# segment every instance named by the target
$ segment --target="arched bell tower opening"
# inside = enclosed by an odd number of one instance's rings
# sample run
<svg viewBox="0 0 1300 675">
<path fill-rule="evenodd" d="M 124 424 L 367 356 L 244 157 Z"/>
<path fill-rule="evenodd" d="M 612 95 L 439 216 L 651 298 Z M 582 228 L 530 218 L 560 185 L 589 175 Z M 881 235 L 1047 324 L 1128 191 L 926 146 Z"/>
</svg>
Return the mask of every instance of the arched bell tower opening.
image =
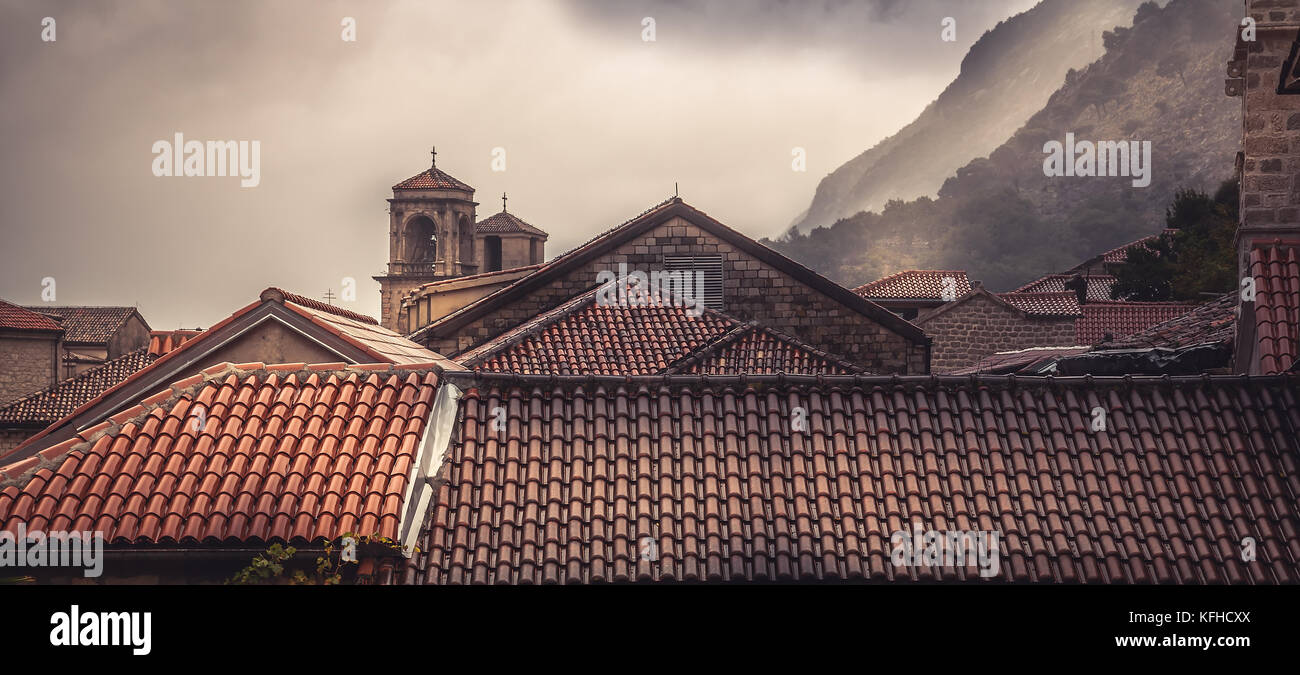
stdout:
<svg viewBox="0 0 1300 675">
<path fill-rule="evenodd" d="M 427 271 L 436 272 L 438 245 L 437 227 L 432 219 L 424 215 L 417 215 L 408 220 L 402 231 L 402 261 L 406 267 L 405 272 L 416 273 Z"/>
<path fill-rule="evenodd" d="M 477 204 L 474 200 L 474 188 L 436 167 L 436 150 L 429 168 L 393 186 L 393 197 L 389 199 L 390 227 L 390 251 L 386 275 L 373 277 L 381 284 L 381 325 L 402 332 L 399 320 L 402 298 L 425 283 L 478 273 L 474 232 Z"/>
</svg>

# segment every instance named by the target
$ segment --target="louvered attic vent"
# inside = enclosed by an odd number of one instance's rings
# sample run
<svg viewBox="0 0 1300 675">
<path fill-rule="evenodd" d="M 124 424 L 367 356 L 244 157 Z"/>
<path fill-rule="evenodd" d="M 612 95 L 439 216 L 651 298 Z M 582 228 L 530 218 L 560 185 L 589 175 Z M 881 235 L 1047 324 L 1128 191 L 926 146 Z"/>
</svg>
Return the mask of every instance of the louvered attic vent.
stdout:
<svg viewBox="0 0 1300 675">
<path fill-rule="evenodd" d="M 692 285 L 695 278 L 694 273 L 698 271 L 703 272 L 704 283 L 703 298 L 705 306 L 711 309 L 720 311 L 724 310 L 723 293 L 723 257 L 719 255 L 664 255 L 663 262 L 665 271 L 681 271 L 691 273 Z M 698 290 L 693 291 L 698 294 Z"/>
</svg>

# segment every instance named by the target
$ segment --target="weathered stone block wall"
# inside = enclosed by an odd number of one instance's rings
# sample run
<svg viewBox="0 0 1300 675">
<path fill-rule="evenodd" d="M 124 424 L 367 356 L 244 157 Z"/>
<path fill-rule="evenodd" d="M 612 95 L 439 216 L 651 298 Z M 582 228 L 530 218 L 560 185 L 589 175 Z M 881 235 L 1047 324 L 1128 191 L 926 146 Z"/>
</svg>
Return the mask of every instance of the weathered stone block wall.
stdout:
<svg viewBox="0 0 1300 675">
<path fill-rule="evenodd" d="M 28 438 L 38 433 L 41 429 L 29 429 L 12 428 L 8 429 L 0 429 L 0 457 L 19 445 Z"/>
<path fill-rule="evenodd" d="M 926 345 L 910 343 L 907 339 L 736 248 L 683 219 L 675 217 L 638 238 L 628 242 L 566 276 L 461 328 L 455 336 L 429 339 L 428 347 L 445 355 L 461 351 L 494 336 L 595 286 L 598 272 L 606 269 L 617 274 L 619 262 L 646 272 L 662 269 L 663 254 L 722 254 L 724 262 L 724 312 L 743 320 L 755 320 L 800 338 L 821 349 L 840 355 L 876 374 L 927 373 Z"/>
<path fill-rule="evenodd" d="M 502 269 L 508 269 L 530 265 L 536 263 L 531 259 L 532 252 L 531 239 L 524 237 L 502 237 Z"/>
<path fill-rule="evenodd" d="M 23 336 L 0 337 L 0 403 L 5 403 L 42 389 L 56 383 L 58 376 L 59 343 L 57 339 L 43 339 Z"/>
<path fill-rule="evenodd" d="M 1001 305 L 985 296 L 975 296 L 956 307 L 927 321 L 918 320 L 919 325 L 934 339 L 931 361 L 931 372 L 942 373 L 976 364 L 981 359 L 994 353 L 1031 347 L 1070 346 L 1075 345 L 1075 320 L 1071 318 L 1032 318 L 1012 308 Z"/>
<path fill-rule="evenodd" d="M 1241 43 L 1246 49 L 1243 125 L 1243 155 L 1241 201 L 1243 222 L 1252 227 L 1300 223 L 1300 125 L 1300 94 L 1278 94 L 1278 87 L 1282 68 L 1297 37 L 1296 22 L 1300 21 L 1300 0 L 1247 0 L 1247 12 L 1257 23 L 1255 41 Z"/>
<path fill-rule="evenodd" d="M 403 324 L 404 314 L 401 310 L 401 301 L 408 293 L 432 279 L 428 279 L 393 277 L 376 277 L 381 287 L 381 315 L 379 319 L 382 326 L 401 333 L 407 332 L 407 327 Z"/>
<path fill-rule="evenodd" d="M 1278 94 L 1280 72 L 1298 33 L 1293 22 L 1300 21 L 1299 0 L 1250 0 L 1248 12 L 1258 22 L 1255 42 L 1244 42 L 1247 52 L 1245 75 L 1242 185 L 1241 194 L 1244 221 L 1253 224 L 1300 223 L 1300 186 L 1295 179 L 1300 172 L 1300 95 Z M 1291 21 L 1291 26 L 1278 24 Z"/>
<path fill-rule="evenodd" d="M 149 326 L 139 318 L 133 315 L 118 331 L 110 340 L 107 347 L 107 359 L 116 358 L 141 348 L 148 346 L 150 338 Z"/>
</svg>

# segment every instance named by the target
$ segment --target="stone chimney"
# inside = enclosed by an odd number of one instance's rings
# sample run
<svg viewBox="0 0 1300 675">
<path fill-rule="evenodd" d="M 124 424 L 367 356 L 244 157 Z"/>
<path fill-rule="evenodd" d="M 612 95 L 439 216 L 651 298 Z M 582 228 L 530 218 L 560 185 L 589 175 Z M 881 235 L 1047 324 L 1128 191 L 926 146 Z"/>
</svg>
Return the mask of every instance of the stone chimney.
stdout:
<svg viewBox="0 0 1300 675">
<path fill-rule="evenodd" d="M 1087 297 L 1088 283 L 1086 278 L 1079 274 L 1075 274 L 1065 281 L 1064 285 L 1065 289 L 1074 291 L 1079 305 L 1083 305 L 1087 304 Z"/>
</svg>

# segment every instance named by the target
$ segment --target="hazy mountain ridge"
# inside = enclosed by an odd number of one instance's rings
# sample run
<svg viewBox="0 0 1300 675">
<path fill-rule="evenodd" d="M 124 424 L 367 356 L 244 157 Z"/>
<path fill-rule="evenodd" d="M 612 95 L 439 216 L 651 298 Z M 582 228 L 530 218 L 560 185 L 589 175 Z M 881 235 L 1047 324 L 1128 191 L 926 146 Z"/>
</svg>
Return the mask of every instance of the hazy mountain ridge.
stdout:
<svg viewBox="0 0 1300 675">
<path fill-rule="evenodd" d="M 1045 104 L 1050 93 L 1059 87 L 1068 69 L 1082 67 L 1102 56 L 1101 31 L 1128 24 L 1140 0 L 1046 0 L 1031 9 L 997 24 L 977 41 L 963 59 L 959 76 L 910 124 L 835 170 L 820 182 L 810 206 L 795 224 L 801 229 L 823 225 L 864 210 L 878 210 L 891 198 L 912 199 L 924 195 L 933 195 L 956 168 L 991 152 Z"/>
<path fill-rule="evenodd" d="M 1006 142 L 988 155 L 965 164 L 939 188 L 939 197 L 889 201 L 881 212 L 863 212 L 805 234 L 791 233 L 769 244 L 850 287 L 905 268 L 965 269 L 995 290 L 1006 290 L 1046 272 L 1067 268 L 1097 253 L 1158 230 L 1176 188 L 1189 187 L 1211 192 L 1233 173 L 1233 157 L 1240 144 L 1240 100 L 1223 94 L 1224 66 L 1231 54 L 1236 4 L 1233 0 L 1173 0 L 1163 8 L 1144 3 L 1135 13 L 1133 26 L 1106 33 L 1107 54 L 1082 70 L 1069 73 L 1063 86 Z M 1079 140 L 1131 140 L 1152 142 L 1152 183 L 1146 188 L 1134 188 L 1129 178 L 1048 177 L 1043 174 L 1044 142 L 1064 139 L 1072 131 Z"/>
</svg>

